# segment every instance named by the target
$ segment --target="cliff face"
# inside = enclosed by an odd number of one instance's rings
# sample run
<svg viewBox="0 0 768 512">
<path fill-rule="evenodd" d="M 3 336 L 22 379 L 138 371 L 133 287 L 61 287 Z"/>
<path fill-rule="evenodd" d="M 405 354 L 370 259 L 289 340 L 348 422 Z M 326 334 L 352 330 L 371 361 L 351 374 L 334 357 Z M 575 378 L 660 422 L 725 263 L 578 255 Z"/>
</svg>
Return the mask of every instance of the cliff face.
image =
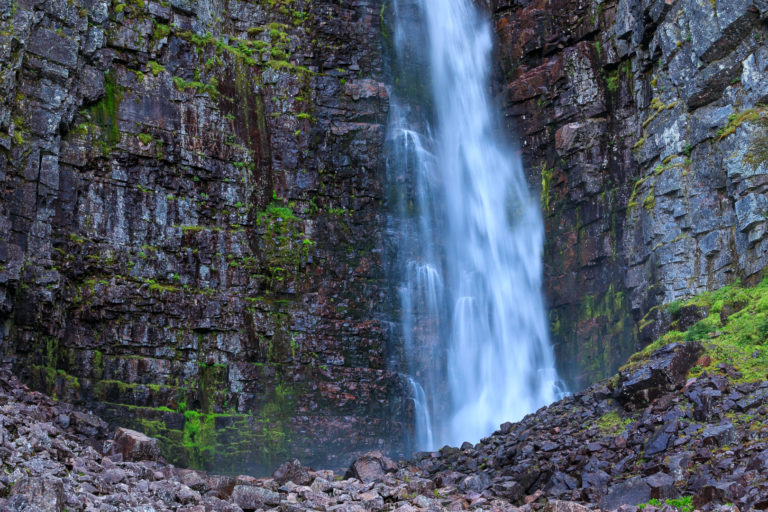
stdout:
<svg viewBox="0 0 768 512">
<path fill-rule="evenodd" d="M 768 100 L 768 53 L 765 2 L 749 0 L 611 0 L 588 2 L 572 0 L 492 0 L 491 9 L 498 41 L 496 86 L 507 122 L 518 132 L 532 187 L 539 188 L 546 221 L 546 292 L 550 302 L 553 337 L 562 374 L 575 389 L 613 373 L 638 346 L 653 340 L 666 322 L 657 306 L 738 280 L 753 281 L 768 262 L 766 231 L 768 136 L 764 103 Z"/>
<path fill-rule="evenodd" d="M 408 418 L 401 381 L 386 371 L 385 329 L 378 316 L 382 309 L 383 141 L 388 102 L 382 78 L 379 3 L 374 0 L 240 2 L 236 0 L 107 1 L 0 0 L 0 341 L 5 361 L 27 381 L 61 398 L 91 405 L 107 419 L 163 438 L 167 456 L 177 463 L 233 471 L 262 471 L 292 455 L 312 464 L 339 466 L 349 461 L 339 458 L 404 436 Z"/>
<path fill-rule="evenodd" d="M 291 455 L 309 464 L 337 467 L 374 445 L 398 453 L 411 423 L 407 386 L 387 369 L 389 292 L 385 280 L 384 127 L 388 109 L 380 25 L 388 5 L 378 0 L 226 0 L 116 1 L 0 0 L 0 340 L 4 361 L 28 382 L 66 400 L 84 403 L 112 421 L 160 437 L 169 457 L 177 463 L 233 472 L 263 471 Z M 753 280 L 768 262 L 766 231 L 768 54 L 765 2 L 754 0 L 547 0 L 490 0 L 497 41 L 495 86 L 509 126 L 517 132 L 532 185 L 540 190 L 547 226 L 546 267 L 553 337 L 564 377 L 576 389 L 611 373 L 637 348 L 664 330 L 667 319 L 656 306 L 737 280 Z"/>
</svg>

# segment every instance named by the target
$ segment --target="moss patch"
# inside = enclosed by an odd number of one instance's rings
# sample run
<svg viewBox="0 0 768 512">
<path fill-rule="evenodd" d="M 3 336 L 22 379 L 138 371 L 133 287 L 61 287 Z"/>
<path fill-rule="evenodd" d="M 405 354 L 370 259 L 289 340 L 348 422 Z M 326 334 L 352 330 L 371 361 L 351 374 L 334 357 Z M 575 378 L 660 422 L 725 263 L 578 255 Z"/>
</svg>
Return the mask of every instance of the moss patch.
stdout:
<svg viewBox="0 0 768 512">
<path fill-rule="evenodd" d="M 768 277 L 753 287 L 744 287 L 738 282 L 724 287 L 714 292 L 708 292 L 684 302 L 675 302 L 666 306 L 667 309 L 694 306 L 704 309 L 708 315 L 685 331 L 676 330 L 673 323 L 670 330 L 653 343 L 631 357 L 628 366 L 646 360 L 654 350 L 674 342 L 701 340 L 709 357 L 700 359 L 706 366 L 696 365 L 691 371 L 691 376 L 696 376 L 706 370 L 711 370 L 721 363 L 729 364 L 741 373 L 738 382 L 752 382 L 768 378 Z"/>
<path fill-rule="evenodd" d="M 768 114 L 768 110 L 764 107 L 757 107 L 729 115 L 727 124 L 725 126 L 718 130 L 717 135 L 718 141 L 732 134 L 743 124 L 749 122 L 763 121 Z"/>
<path fill-rule="evenodd" d="M 109 148 L 114 147 L 120 140 L 120 132 L 118 122 L 118 109 L 123 96 L 123 88 L 117 84 L 117 80 L 114 70 L 109 70 L 105 75 L 105 95 L 101 100 L 90 108 L 91 121 L 101 128 L 101 141 Z"/>
<path fill-rule="evenodd" d="M 298 280 L 301 268 L 307 262 L 310 248 L 315 244 L 303 231 L 303 222 L 295 216 L 290 206 L 283 206 L 276 198 L 265 210 L 257 214 L 256 224 L 264 232 L 261 238 L 262 244 L 262 261 L 264 265 L 269 288 L 273 289 L 288 279 Z"/>
</svg>

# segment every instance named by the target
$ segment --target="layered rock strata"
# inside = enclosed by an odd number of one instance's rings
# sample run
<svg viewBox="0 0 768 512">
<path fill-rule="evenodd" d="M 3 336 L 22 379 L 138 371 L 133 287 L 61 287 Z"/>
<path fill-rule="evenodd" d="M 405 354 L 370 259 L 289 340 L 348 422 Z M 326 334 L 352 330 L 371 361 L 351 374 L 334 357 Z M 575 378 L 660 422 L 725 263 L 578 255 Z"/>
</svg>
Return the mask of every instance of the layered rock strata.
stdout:
<svg viewBox="0 0 768 512">
<path fill-rule="evenodd" d="M 348 464 L 348 453 L 384 446 L 384 441 L 404 439 L 409 417 L 402 382 L 386 369 L 385 327 L 378 316 L 382 309 L 382 148 L 388 104 L 382 76 L 378 2 L 365 0 L 325 1 L 150 0 L 104 1 L 15 0 L 0 2 L 0 344 L 4 359 L 25 381 L 61 399 L 90 404 L 110 422 L 130 426 L 161 438 L 165 456 L 181 464 L 230 471 L 267 471 L 288 455 L 329 466 Z"/>
<path fill-rule="evenodd" d="M 765 104 L 768 100 L 768 6 L 761 0 L 610 0 L 596 1 L 492 0 L 491 9 L 498 43 L 496 88 L 509 127 L 518 132 L 532 187 L 539 189 L 546 220 L 546 287 L 554 342 L 563 377 L 576 390 L 614 372 L 627 356 L 658 335 L 656 307 L 737 280 L 754 281 L 768 262 L 765 195 L 768 176 L 768 137 Z"/>
</svg>

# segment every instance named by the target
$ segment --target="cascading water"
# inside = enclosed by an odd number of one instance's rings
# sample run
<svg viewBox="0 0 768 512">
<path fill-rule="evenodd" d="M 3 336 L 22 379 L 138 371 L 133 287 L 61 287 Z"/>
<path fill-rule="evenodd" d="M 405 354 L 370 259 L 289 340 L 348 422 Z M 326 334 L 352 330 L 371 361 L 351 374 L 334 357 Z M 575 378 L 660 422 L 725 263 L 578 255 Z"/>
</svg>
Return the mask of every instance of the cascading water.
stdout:
<svg viewBox="0 0 768 512">
<path fill-rule="evenodd" d="M 391 97 L 388 169 L 396 210 L 391 223 L 399 241 L 397 264 L 403 345 L 416 408 L 416 444 L 419 450 L 480 439 L 500 426 L 557 399 L 558 389 L 541 290 L 543 225 L 538 207 L 526 185 L 519 157 L 497 136 L 500 130 L 488 95 L 491 42 L 490 26 L 470 0 L 395 0 L 394 7 L 395 84 Z"/>
</svg>

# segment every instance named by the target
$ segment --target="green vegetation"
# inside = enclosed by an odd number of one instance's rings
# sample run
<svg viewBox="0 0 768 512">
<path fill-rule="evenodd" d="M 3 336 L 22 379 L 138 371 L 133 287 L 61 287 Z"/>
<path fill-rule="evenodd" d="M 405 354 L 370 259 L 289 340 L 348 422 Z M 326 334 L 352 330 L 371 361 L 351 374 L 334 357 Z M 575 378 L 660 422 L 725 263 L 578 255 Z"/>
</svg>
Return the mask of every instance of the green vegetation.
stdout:
<svg viewBox="0 0 768 512">
<path fill-rule="evenodd" d="M 687 496 L 682 498 L 672 499 L 668 499 L 663 502 L 658 499 L 650 499 L 647 503 L 638 505 L 641 510 L 649 506 L 660 508 L 666 504 L 674 508 L 679 512 L 692 512 L 694 509 L 691 496 Z"/>
<path fill-rule="evenodd" d="M 549 211 L 550 199 L 550 193 L 554 172 L 554 168 L 548 168 L 545 163 L 541 163 L 541 203 L 545 213 Z"/>
<path fill-rule="evenodd" d="M 598 419 L 596 426 L 601 435 L 606 436 L 620 434 L 633 420 L 630 418 L 622 418 L 616 411 L 612 411 L 605 414 Z"/>
<path fill-rule="evenodd" d="M 726 125 L 717 131 L 717 137 L 719 141 L 732 134 L 744 123 L 751 122 L 764 121 L 768 112 L 767 107 L 760 106 L 755 108 L 750 109 L 740 112 L 731 114 Z"/>
<path fill-rule="evenodd" d="M 217 88 L 218 84 L 217 80 L 213 77 L 209 78 L 209 83 L 203 83 L 199 81 L 189 81 L 174 75 L 173 80 L 175 86 L 179 91 L 184 92 L 189 89 L 194 89 L 199 94 L 208 93 L 212 99 L 216 99 L 218 96 L 218 92 Z"/>
<path fill-rule="evenodd" d="M 301 268 L 307 261 L 310 248 L 315 244 L 303 231 L 303 222 L 295 216 L 290 206 L 283 206 L 276 200 L 273 193 L 273 202 L 263 211 L 257 214 L 256 224 L 263 231 L 262 242 L 265 268 L 269 285 L 273 287 L 289 278 L 298 279 Z"/>
<path fill-rule="evenodd" d="M 658 97 L 654 97 L 651 102 L 649 107 L 653 112 L 650 117 L 643 122 L 642 127 L 644 129 L 662 112 L 675 108 L 679 104 L 680 103 L 676 101 L 669 104 L 664 104 Z"/>
<path fill-rule="evenodd" d="M 764 117 L 757 121 L 757 123 L 759 129 L 751 141 L 749 149 L 744 159 L 744 161 L 752 166 L 755 170 L 761 165 L 768 163 L 768 117 Z"/>
<path fill-rule="evenodd" d="M 154 60 L 149 60 L 151 61 L 148 61 L 147 65 L 150 71 L 154 76 L 158 76 L 161 72 L 165 72 L 165 68 Z"/>
<path fill-rule="evenodd" d="M 635 183 L 628 202 L 628 208 L 632 208 L 638 206 L 637 197 L 641 187 L 644 183 L 655 175 L 650 175 L 643 178 L 638 179 Z"/>
<path fill-rule="evenodd" d="M 89 112 L 91 121 L 97 125 L 101 130 L 101 144 L 106 154 L 120 141 L 120 133 L 118 123 L 118 108 L 123 96 L 123 88 L 117 84 L 117 79 L 114 70 L 110 70 L 105 75 L 105 95 L 101 100 L 90 108 Z"/>
<path fill-rule="evenodd" d="M 768 378 L 768 343 L 768 278 L 764 278 L 756 287 L 744 287 L 738 282 L 724 287 L 714 292 L 708 292 L 684 302 L 674 302 L 666 306 L 667 311 L 679 311 L 682 307 L 694 306 L 702 308 L 708 315 L 685 331 L 675 330 L 676 323 L 672 324 L 671 329 L 656 341 L 630 358 L 629 365 L 645 360 L 653 351 L 670 343 L 701 340 L 711 361 L 706 367 L 696 366 L 691 370 L 691 376 L 696 376 L 708 368 L 712 368 L 721 363 L 728 363 L 741 372 L 740 382 L 751 382 Z"/>
</svg>

